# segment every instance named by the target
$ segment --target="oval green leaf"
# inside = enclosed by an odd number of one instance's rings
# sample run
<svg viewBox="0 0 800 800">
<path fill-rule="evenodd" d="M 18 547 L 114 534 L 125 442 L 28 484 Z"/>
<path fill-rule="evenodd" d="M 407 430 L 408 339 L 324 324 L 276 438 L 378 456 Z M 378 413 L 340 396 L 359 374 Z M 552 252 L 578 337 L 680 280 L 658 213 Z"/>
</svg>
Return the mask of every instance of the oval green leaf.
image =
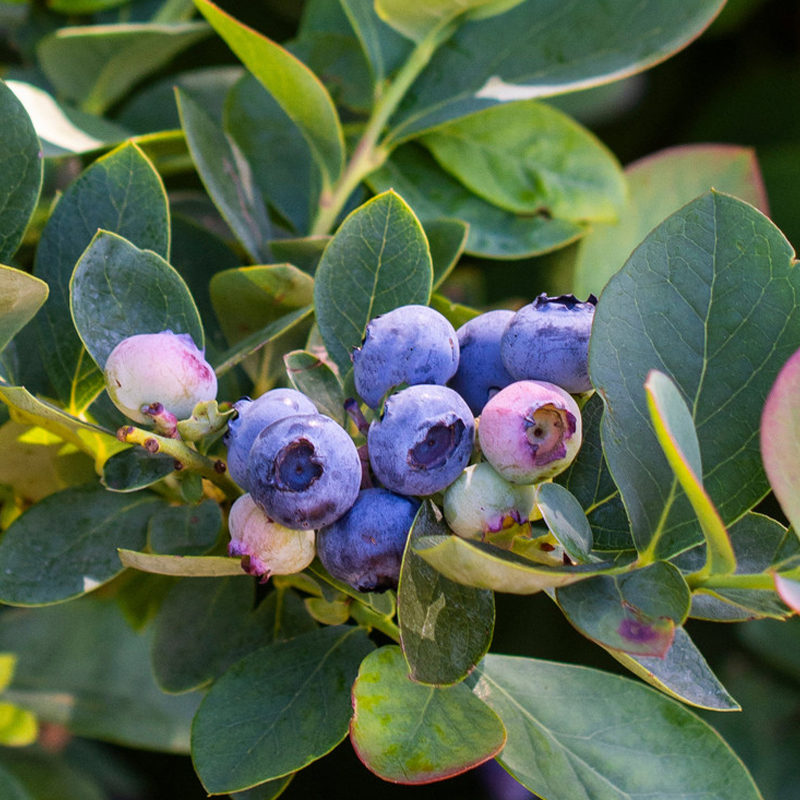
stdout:
<svg viewBox="0 0 800 800">
<path fill-rule="evenodd" d="M 49 293 L 49 289 L 46 283 L 22 271 L 5 266 L 0 265 L 0 352 L 5 348 L 17 332 L 23 328 L 34 316 L 44 303 Z"/>
<path fill-rule="evenodd" d="M 429 246 L 422 227 L 417 218 L 402 198 L 393 191 L 388 191 L 370 200 L 348 216 L 328 244 L 317 269 L 314 290 L 317 323 L 328 353 L 343 375 L 351 368 L 351 350 L 361 345 L 367 323 L 376 316 L 406 304 L 428 304 L 431 295 L 433 270 Z"/>
<path fill-rule="evenodd" d="M 182 577 L 204 577 L 241 576 L 246 574 L 242 569 L 240 559 L 221 556 L 199 556 L 161 555 L 141 552 L 121 547 L 118 552 L 119 559 L 124 566 L 134 568 L 145 572 Z"/>
<path fill-rule="evenodd" d="M 118 547 L 141 548 L 145 544 L 149 519 L 162 501 L 150 494 L 128 495 L 108 492 L 101 487 L 90 486 L 60 491 L 51 495 L 30 508 L 9 527 L 0 543 L 0 600 L 11 605 L 31 606 L 62 602 L 94 590 L 120 573 L 123 568 L 116 553 Z"/>
<path fill-rule="evenodd" d="M 413 86 L 399 112 L 391 138 L 397 140 L 410 138 L 443 123 L 499 102 L 546 97 L 607 83 L 649 68 L 687 45 L 703 31 L 723 6 L 725 0 L 675 0 L 667 5 L 657 0 L 612 0 L 602 3 L 575 3 L 565 6 L 563 0 L 529 0 L 497 17 L 465 23 L 436 53 L 427 68 Z"/>
<path fill-rule="evenodd" d="M 161 508 L 151 517 L 148 532 L 148 548 L 155 554 L 187 556 L 199 556 L 209 551 L 217 541 L 222 524 L 222 516 L 219 505 L 216 501 L 208 499 L 195 506 L 166 506 Z"/>
<path fill-rule="evenodd" d="M 341 425 L 345 423 L 344 394 L 339 379 L 332 369 L 312 352 L 299 350 L 288 353 L 283 357 L 287 376 L 292 386 L 312 399 L 319 411 L 335 420 Z"/>
<path fill-rule="evenodd" d="M 425 536 L 447 534 L 447 526 L 433 504 L 425 502 L 418 513 L 409 536 L 398 586 L 398 619 L 402 649 L 413 681 L 441 686 L 455 683 L 463 679 L 487 652 L 491 643 L 495 618 L 494 597 L 491 591 L 471 588 L 450 580 L 431 566 L 413 550 L 412 543 Z"/>
<path fill-rule="evenodd" d="M 351 713 L 350 690 L 362 660 L 373 648 L 362 628 L 341 626 L 325 628 L 259 649 L 234 664 L 211 688 L 200 707 L 192 728 L 192 749 L 195 768 L 206 790 L 212 794 L 240 791 L 296 771 L 329 752 L 346 737 Z M 220 734 L 224 731 L 225 746 L 220 748 Z"/>
<path fill-rule="evenodd" d="M 515 214 L 540 214 L 574 223 L 615 220 L 624 204 L 627 190 L 621 168 L 609 150 L 587 130 L 557 109 L 535 101 L 522 101 L 494 106 L 439 127 L 422 137 L 421 141 L 432 153 L 441 166 L 476 194 L 490 203 Z"/>
<path fill-rule="evenodd" d="M 131 492 L 150 486 L 175 471 L 175 461 L 173 457 L 162 454 L 151 454 L 145 448 L 138 446 L 126 448 L 107 459 L 103 466 L 102 482 L 105 487 L 111 491 L 124 492 Z"/>
<path fill-rule="evenodd" d="M 504 726 L 496 714 L 463 684 L 439 688 L 420 685 L 409 679 L 406 663 L 398 646 L 387 646 L 370 654 L 363 662 L 353 689 L 354 715 L 351 724 L 351 740 L 358 756 L 367 767 L 385 780 L 405 784 L 422 784 L 453 777 L 494 757 L 503 747 L 506 736 Z"/>
<path fill-rule="evenodd" d="M 577 498 L 559 484 L 545 482 L 537 485 L 536 496 L 536 503 L 548 528 L 563 547 L 572 560 L 577 563 L 588 563 L 592 562 L 593 536 L 589 522 Z"/>
<path fill-rule="evenodd" d="M 4 82 L 0 81 L 0 116 L 3 120 L 3 136 L 0 140 L 0 263 L 5 263 L 13 256 L 21 242 L 38 200 L 43 174 L 43 164 L 40 153 L 40 144 L 31 120 L 24 107 L 15 94 Z"/>
<path fill-rule="evenodd" d="M 328 91 L 312 71 L 286 50 L 254 30 L 237 21 L 208 0 L 194 0 L 196 6 L 242 62 L 267 89 L 285 112 L 294 122 L 310 146 L 323 177 L 323 185 L 330 186 L 339 178 L 344 166 L 344 139 L 337 112 Z"/>
<path fill-rule="evenodd" d="M 745 767 L 721 737 L 707 724 L 677 702 L 637 682 L 596 670 L 518 657 L 489 655 L 482 664 L 474 692 L 497 712 L 508 730 L 508 741 L 498 761 L 531 791 L 550 800 L 574 800 L 578 798 L 599 798 L 615 800 L 639 796 L 657 800 L 673 800 L 677 797 L 701 796 L 710 800 L 760 800 L 761 796 Z"/>
<path fill-rule="evenodd" d="M 50 286 L 50 297 L 34 321 L 39 337 L 42 362 L 61 402 L 76 414 L 84 410 L 103 388 L 102 373 L 85 352 L 71 317 L 69 286 L 75 265 L 100 229 L 115 232 L 140 248 L 150 250 L 168 260 L 170 241 L 170 216 L 164 187 L 152 164 L 135 144 L 125 144 L 94 162 L 63 194 L 44 226 L 36 253 L 34 273 Z"/>
<path fill-rule="evenodd" d="M 643 242 L 605 288 L 594 319 L 589 358 L 592 381 L 606 402 L 602 438 L 608 464 L 625 502 L 637 548 L 644 552 L 656 538 L 659 558 L 667 558 L 702 541 L 702 532 L 690 503 L 679 488 L 650 421 L 644 384 L 649 372 L 655 368 L 672 378 L 688 406 L 697 432 L 703 466 L 702 482 L 724 525 L 731 523 L 759 502 L 769 489 L 759 454 L 757 424 L 769 389 L 779 370 L 800 340 L 800 308 L 794 298 L 800 294 L 800 270 L 796 270 L 791 247 L 776 227 L 757 210 L 736 198 L 712 192 L 697 199 L 663 222 Z"/>
<path fill-rule="evenodd" d="M 189 334 L 198 348 L 204 348 L 204 335 L 199 313 L 189 290 L 180 275 L 158 254 L 140 249 L 119 235 L 101 230 L 96 235 L 76 265 L 70 285 L 71 308 L 75 326 L 85 347 L 98 366 L 102 369 L 110 353 L 119 342 L 132 335 L 166 331 Z"/>
</svg>

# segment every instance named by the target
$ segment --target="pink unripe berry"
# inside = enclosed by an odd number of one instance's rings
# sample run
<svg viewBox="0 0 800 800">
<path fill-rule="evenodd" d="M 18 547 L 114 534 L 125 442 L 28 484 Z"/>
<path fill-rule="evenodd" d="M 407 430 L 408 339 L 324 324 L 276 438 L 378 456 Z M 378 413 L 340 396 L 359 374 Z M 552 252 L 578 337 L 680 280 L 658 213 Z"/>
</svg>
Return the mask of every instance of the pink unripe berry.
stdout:
<svg viewBox="0 0 800 800">
<path fill-rule="evenodd" d="M 161 404 L 165 410 L 180 420 L 188 418 L 198 403 L 215 399 L 217 391 L 217 379 L 215 373 L 189 335 L 165 331 L 158 333 L 140 334 L 129 337 L 117 344 L 108 357 L 104 370 L 106 386 L 109 396 L 120 411 L 136 422 L 147 423 L 153 419 L 142 411 L 153 404 Z"/>
</svg>

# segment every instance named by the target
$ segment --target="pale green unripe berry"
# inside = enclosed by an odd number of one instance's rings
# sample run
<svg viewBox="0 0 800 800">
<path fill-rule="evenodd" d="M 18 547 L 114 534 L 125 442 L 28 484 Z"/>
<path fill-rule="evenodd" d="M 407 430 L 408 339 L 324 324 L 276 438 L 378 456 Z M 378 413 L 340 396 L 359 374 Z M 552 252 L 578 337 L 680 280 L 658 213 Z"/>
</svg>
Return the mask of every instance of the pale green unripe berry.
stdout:
<svg viewBox="0 0 800 800">
<path fill-rule="evenodd" d="M 496 533 L 513 523 L 522 524 L 533 518 L 541 518 L 535 503 L 535 486 L 513 484 L 501 477 L 488 462 L 482 462 L 466 468 L 446 491 L 443 498 L 443 511 L 449 527 L 457 534 L 465 538 L 484 539 L 487 534 Z"/>
<path fill-rule="evenodd" d="M 271 575 L 284 575 L 297 573 L 308 567 L 315 557 L 315 532 L 311 530 L 296 530 L 287 528 L 271 520 L 253 501 L 249 493 L 239 497 L 231 507 L 228 523 L 231 539 L 228 548 L 229 555 L 242 557 L 242 567 L 248 574 L 260 576 L 265 580 Z"/>
<path fill-rule="evenodd" d="M 190 417 L 195 406 L 200 402 L 214 400 L 217 392 L 217 379 L 213 370 L 188 334 L 174 334 L 170 330 L 158 333 L 134 335 L 123 340 L 111 351 L 104 368 L 106 388 L 111 399 L 120 411 L 139 424 L 153 421 L 142 410 L 154 404 L 161 404 L 165 410 L 180 420 Z"/>
</svg>

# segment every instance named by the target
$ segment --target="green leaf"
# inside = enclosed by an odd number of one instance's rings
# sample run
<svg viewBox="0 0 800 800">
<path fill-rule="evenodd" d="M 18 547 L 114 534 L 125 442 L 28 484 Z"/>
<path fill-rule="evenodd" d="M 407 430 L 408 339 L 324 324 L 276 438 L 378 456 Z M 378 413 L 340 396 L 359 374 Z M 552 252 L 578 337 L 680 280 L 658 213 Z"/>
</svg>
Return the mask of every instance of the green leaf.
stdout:
<svg viewBox="0 0 800 800">
<path fill-rule="evenodd" d="M 605 288 L 594 319 L 589 359 L 592 382 L 604 397 L 603 443 L 608 464 L 625 502 L 637 548 L 644 553 L 655 538 L 659 541 L 655 558 L 667 558 L 703 540 L 693 509 L 679 488 L 649 418 L 644 383 L 651 369 L 662 371 L 674 381 L 692 413 L 704 465 L 702 483 L 724 524 L 730 524 L 755 505 L 769 491 L 758 449 L 758 421 L 768 390 L 779 370 L 800 339 L 800 270 L 795 269 L 790 246 L 773 224 L 749 205 L 726 195 L 710 192 L 667 219 L 650 234 Z"/>
<path fill-rule="evenodd" d="M 702 655 L 683 627 L 676 627 L 671 645 L 664 656 L 633 656 L 618 650 L 608 649 L 609 653 L 622 664 L 643 680 L 674 698 L 699 707 L 719 711 L 738 711 L 740 707 L 713 673 Z"/>
<path fill-rule="evenodd" d="M 736 558 L 725 527 L 703 487 L 699 477 L 702 473 L 699 445 L 691 414 L 675 384 L 664 373 L 654 370 L 649 373 L 644 385 L 652 423 L 660 445 L 678 481 L 686 494 L 697 516 L 705 537 L 706 547 L 706 564 L 697 576 L 721 575 L 733 573 L 736 568 Z M 656 549 L 658 540 L 654 538 L 650 545 L 651 552 Z"/>
<path fill-rule="evenodd" d="M 444 685 L 453 684 L 463 679 L 487 652 L 491 643 L 495 620 L 494 597 L 491 591 L 474 589 L 450 580 L 433 568 L 412 549 L 412 543 L 423 536 L 447 533 L 446 524 L 429 501 L 422 505 L 409 535 L 398 588 L 398 619 L 402 647 L 412 680 L 425 684 Z"/>
<path fill-rule="evenodd" d="M 437 289 L 443 283 L 453 270 L 464 251 L 469 232 L 469 225 L 459 219 L 440 219 L 430 220 L 423 224 L 424 231 L 429 243 L 433 268 L 433 290 Z"/>
<path fill-rule="evenodd" d="M 74 764 L 67 754 L 49 752 L 40 747 L 34 747 L 2 751 L 2 768 L 0 768 L 0 786 L 4 800 L 40 800 L 53 797 L 63 800 L 107 800 L 107 797 L 96 780 Z M 11 787 L 6 795 L 7 784 Z"/>
<path fill-rule="evenodd" d="M 319 411 L 335 420 L 342 426 L 345 422 L 344 399 L 343 390 L 338 378 L 331 368 L 311 352 L 298 350 L 285 354 L 284 361 L 287 376 L 292 386 L 312 399 Z"/>
<path fill-rule="evenodd" d="M 276 258 L 290 263 L 310 275 L 314 276 L 321 257 L 328 243 L 332 237 L 328 236 L 315 236 L 293 239 L 283 239 L 270 241 L 270 246 Z"/>
<path fill-rule="evenodd" d="M 4 349 L 13 338 L 35 315 L 47 298 L 49 289 L 46 283 L 22 271 L 0 265 L 0 352 Z M 2 216 L 0 212 L 0 224 L 2 224 Z"/>
<path fill-rule="evenodd" d="M 49 496 L 30 508 L 9 527 L 0 543 L 0 601 L 12 605 L 43 605 L 61 602 L 94 590 L 120 573 L 122 568 L 117 555 L 117 547 L 143 548 L 146 540 L 148 522 L 161 500 L 150 494 L 133 495 L 110 493 L 102 487 L 91 486 L 67 489 Z"/>
<path fill-rule="evenodd" d="M 764 467 L 773 491 L 789 521 L 796 531 L 800 531 L 800 412 L 797 401 L 800 390 L 800 348 L 783 365 L 768 395 L 761 418 L 760 446 Z"/>
<path fill-rule="evenodd" d="M 73 416 L 50 404 L 37 399 L 24 388 L 7 386 L 0 382 L 0 400 L 8 406 L 13 419 L 21 423 L 42 428 L 53 433 L 94 457 L 97 464 L 103 464 L 105 460 L 126 447 L 111 432 Z"/>
<path fill-rule="evenodd" d="M 472 255 L 503 259 L 521 258 L 545 253 L 570 243 L 585 234 L 585 226 L 560 219 L 551 219 L 544 215 L 513 214 L 483 200 L 441 168 L 427 151 L 415 143 L 408 143 L 397 148 L 383 166 L 369 175 L 367 181 L 375 191 L 385 191 L 393 188 L 404 197 L 424 223 L 444 217 L 456 218 L 469 225 L 465 250 Z"/>
<path fill-rule="evenodd" d="M 222 523 L 222 515 L 218 503 L 213 500 L 206 500 L 195 506 L 166 506 L 158 509 L 150 519 L 148 534 L 148 544 L 152 553 L 185 556 L 198 556 L 209 551 L 217 541 Z"/>
<path fill-rule="evenodd" d="M 159 555 L 135 551 L 125 548 L 120 548 L 118 552 L 119 559 L 124 566 L 156 574 L 184 577 L 201 577 L 244 576 L 245 574 L 241 567 L 241 559 L 221 556 L 201 556 Z"/>
<path fill-rule="evenodd" d="M 200 707 L 192 729 L 192 748 L 195 769 L 209 794 L 239 791 L 294 772 L 329 752 L 346 736 L 351 713 L 350 690 L 360 663 L 373 648 L 364 630 L 356 627 L 329 627 L 262 648 L 235 663 L 211 688 Z M 220 748 L 219 731 L 225 731 L 225 746 Z"/>
<path fill-rule="evenodd" d="M 154 675 L 161 688 L 168 693 L 181 693 L 195 690 L 218 678 L 235 662 L 257 649 L 315 629 L 314 623 L 305 611 L 298 595 L 290 590 L 274 591 L 256 607 L 255 581 L 229 577 L 219 578 L 195 578 L 180 581 L 171 591 L 162 605 L 155 620 L 152 657 Z"/>
<path fill-rule="evenodd" d="M 317 323 L 329 354 L 343 375 L 351 366 L 350 354 L 353 348 L 361 345 L 367 323 L 374 317 L 405 304 L 427 304 L 430 298 L 433 270 L 429 246 L 421 225 L 404 200 L 391 190 L 370 200 L 347 217 L 327 246 L 317 270 L 314 291 Z"/>
<path fill-rule="evenodd" d="M 267 242 L 271 235 L 271 227 L 264 199 L 254 182 L 252 171 L 248 162 L 237 146 L 194 96 L 176 87 L 176 97 L 181 119 L 181 123 L 192 158 L 209 195 L 227 223 L 252 260 L 256 262 L 270 258 Z"/>
<path fill-rule="evenodd" d="M 588 563 L 592 561 L 593 538 L 592 531 L 587 518 L 577 498 L 561 485 L 544 481 L 536 487 L 536 504 L 548 528 L 565 550 L 571 559 L 577 563 Z"/>
<path fill-rule="evenodd" d="M 144 447 L 134 446 L 125 449 L 110 457 L 103 465 L 102 483 L 108 490 L 119 492 L 133 492 L 147 487 L 175 472 L 175 461 L 173 457 L 162 454 L 151 454 Z"/>
<path fill-rule="evenodd" d="M 43 171 L 39 142 L 31 120 L 24 107 L 10 87 L 0 80 L 0 116 L 3 120 L 3 136 L 0 143 L 0 263 L 5 263 L 13 256 L 20 244 L 39 197 Z"/>
<path fill-rule="evenodd" d="M 115 346 L 124 339 L 136 334 L 166 331 L 189 334 L 198 348 L 204 348 L 203 328 L 194 300 L 180 275 L 160 256 L 152 251 L 142 250 L 117 234 L 99 230 L 76 265 L 70 285 L 71 308 L 75 326 L 87 351 L 101 370 Z"/>
<path fill-rule="evenodd" d="M 760 800 L 760 795 L 745 767 L 719 735 L 708 725 L 678 703 L 637 682 L 587 668 L 515 657 L 490 655 L 484 660 L 474 692 L 499 714 L 508 731 L 508 741 L 498 761 L 532 792 L 552 800 L 647 798 L 654 800 L 672 800 L 677 797 L 701 796 L 710 800 Z"/>
<path fill-rule="evenodd" d="M 42 154 L 45 158 L 71 154 L 90 153 L 122 142 L 131 137 L 130 131 L 120 125 L 103 118 L 58 103 L 52 95 L 40 87 L 20 81 L 8 81 L 7 85 L 23 104 L 32 122 L 41 145 Z"/>
<path fill-rule="evenodd" d="M 767 580 L 767 588 L 731 588 L 702 586 L 693 593 L 691 616 L 695 618 L 719 621 L 745 621 L 758 617 L 768 616 L 783 619 L 790 613 L 776 593 L 771 580 Z M 787 533 L 786 529 L 775 520 L 762 514 L 748 512 L 731 526 L 728 532 L 735 556 L 736 564 L 735 575 L 766 576 L 779 558 L 787 536 L 794 538 L 794 533 Z M 694 570 L 701 566 L 705 557 L 703 545 L 679 558 L 677 565 L 687 570 Z M 693 556 L 697 558 L 696 562 L 684 565 L 683 560 Z"/>
<path fill-rule="evenodd" d="M 653 656 L 663 658 L 672 644 L 676 626 L 681 625 L 688 615 L 691 601 L 689 588 L 677 568 L 667 562 L 657 562 L 618 576 L 595 576 L 578 583 L 557 589 L 555 595 L 556 601 L 570 622 L 584 635 L 607 648 L 638 656 Z"/>
<path fill-rule="evenodd" d="M 293 774 L 275 780 L 266 782 L 250 789 L 240 792 L 235 792 L 230 795 L 233 800 L 273 800 L 281 795 L 295 776 Z"/>
<path fill-rule="evenodd" d="M 17 656 L 11 653 L 0 653 L 0 693 L 4 692 L 10 684 L 13 677 L 14 672 L 16 668 Z"/>
<path fill-rule="evenodd" d="M 115 603 L 88 597 L 71 603 L 47 608 L 10 610 L 0 618 L 0 647 L 19 653 L 19 667 L 8 698 L 34 711 L 42 721 L 63 724 L 74 735 L 105 740 L 134 747 L 177 752 L 188 751 L 190 721 L 198 705 L 198 696 L 169 697 L 156 688 L 151 672 L 149 658 L 152 635 L 133 632 Z"/>
<path fill-rule="evenodd" d="M 372 653 L 363 662 L 353 689 L 354 716 L 351 725 L 351 740 L 358 756 L 368 768 L 385 780 L 405 784 L 420 784 L 445 779 L 466 771 L 494 757 L 505 744 L 505 730 L 498 716 L 463 684 L 439 688 L 419 685 L 408 679 L 407 665 L 398 646 L 386 646 Z"/>
<path fill-rule="evenodd" d="M 179 53 L 209 35 L 210 29 L 204 23 L 187 22 L 170 24 L 124 24 L 63 27 L 43 38 L 38 44 L 37 51 L 40 66 L 60 95 L 79 104 L 83 110 L 100 115 L 129 92 L 132 87 L 164 66 Z"/>
<path fill-rule="evenodd" d="M 569 490 L 579 501 L 584 510 L 592 528 L 595 550 L 628 550 L 633 549 L 629 522 L 617 488 L 606 463 L 601 440 L 601 426 L 604 403 L 598 393 L 593 393 L 581 409 L 583 428 L 583 439 L 578 455 L 569 468 L 553 480 Z"/>
<path fill-rule="evenodd" d="M 625 567 L 615 567 L 612 562 L 603 562 L 573 566 L 553 566 L 549 564 L 539 563 L 494 546 L 452 535 L 448 536 L 427 536 L 415 541 L 414 551 L 441 573 L 452 580 L 467 586 L 517 594 L 530 594 L 543 590 L 567 585 L 610 570 L 621 571 Z"/>
<path fill-rule="evenodd" d="M 2 792 L 2 796 L 8 800 L 36 800 L 35 796 L 29 793 L 24 783 L 2 764 L 0 764 L 0 792 Z"/>
<path fill-rule="evenodd" d="M 385 78 L 405 61 L 411 49 L 410 42 L 381 20 L 376 11 L 374 0 L 341 0 L 342 6 L 363 49 L 372 70 L 374 86 L 381 86 Z"/>
<path fill-rule="evenodd" d="M 337 112 L 328 92 L 313 72 L 283 48 L 254 30 L 237 21 L 208 0 L 195 0 L 196 6 L 242 62 L 268 90 L 284 111 L 294 122 L 309 145 L 316 162 L 322 173 L 324 187 L 329 187 L 339 178 L 344 166 L 344 139 Z"/>
<path fill-rule="evenodd" d="M 609 279 L 625 262 L 635 248 L 649 232 L 668 216 L 711 188 L 739 197 L 767 213 L 767 203 L 760 171 L 753 150 L 744 147 L 702 144 L 676 147 L 661 151 L 631 164 L 625 170 L 628 186 L 628 201 L 617 222 L 596 223 L 581 241 L 577 251 L 573 282 L 575 295 L 582 297 L 592 293 L 598 296 Z"/>
<path fill-rule="evenodd" d="M 681 49 L 699 35 L 724 5 L 724 0 L 676 0 L 667 6 L 657 0 L 635 3 L 631 0 L 584 3 L 577 0 L 530 0 L 497 17 L 465 23 L 436 53 L 425 71 L 414 84 L 398 114 L 391 137 L 395 141 L 410 138 L 437 125 L 499 102 L 546 97 L 606 83 L 649 68 Z"/>
<path fill-rule="evenodd" d="M 624 204 L 626 188 L 622 171 L 613 155 L 588 131 L 557 109 L 535 101 L 521 101 L 492 107 L 438 127 L 420 140 L 432 153 L 441 166 L 476 194 L 492 204 L 516 214 L 541 214 L 575 223 L 614 220 Z"/>
<path fill-rule="evenodd" d="M 491 7 L 499 5 L 497 0 L 430 0 L 426 2 L 408 2 L 408 0 L 375 0 L 375 7 L 379 16 L 396 30 L 415 42 L 420 42 L 430 33 L 463 15 L 468 15 L 470 11 L 490 12 Z M 502 11 L 525 0 L 507 0 L 502 3 Z"/>
<path fill-rule="evenodd" d="M 140 248 L 154 251 L 165 259 L 169 257 L 170 230 L 167 198 L 160 177 L 138 147 L 132 144 L 125 144 L 95 162 L 64 192 L 43 229 L 36 253 L 34 273 L 50 286 L 50 298 L 34 321 L 39 335 L 42 361 L 58 396 L 67 409 L 77 414 L 84 410 L 103 388 L 102 373 L 87 355 L 73 325 L 70 308 L 69 285 L 75 265 L 100 229 L 115 232 Z"/>
<path fill-rule="evenodd" d="M 29 711 L 7 702 L 0 702 L 0 745 L 14 747 L 23 747 L 31 745 L 36 741 L 39 731 L 36 716 Z"/>
<path fill-rule="evenodd" d="M 224 129 L 246 160 L 258 191 L 298 233 L 304 233 L 310 228 L 312 209 L 317 203 L 321 182 L 320 172 L 304 139 L 295 135 L 295 124 L 273 97 L 255 77 L 248 73 L 235 84 L 227 95 L 224 110 Z M 278 259 L 286 257 L 274 253 Z"/>
</svg>

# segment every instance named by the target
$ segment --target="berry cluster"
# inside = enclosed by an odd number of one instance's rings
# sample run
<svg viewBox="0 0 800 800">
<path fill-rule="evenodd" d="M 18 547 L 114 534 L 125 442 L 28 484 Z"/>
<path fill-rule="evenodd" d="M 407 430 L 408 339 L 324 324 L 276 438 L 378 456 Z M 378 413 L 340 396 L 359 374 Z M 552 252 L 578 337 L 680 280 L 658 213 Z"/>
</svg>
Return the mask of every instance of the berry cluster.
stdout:
<svg viewBox="0 0 800 800">
<path fill-rule="evenodd" d="M 362 592 L 396 588 L 406 539 L 423 497 L 437 496 L 451 530 L 463 537 L 484 539 L 514 523 L 522 525 L 537 517 L 534 485 L 563 471 L 574 458 L 581 444 L 581 414 L 572 394 L 591 390 L 587 369 L 588 342 L 596 299 L 581 303 L 571 296 L 541 297 L 518 312 L 492 311 L 475 317 L 456 331 L 446 318 L 427 306 L 407 305 L 370 320 L 362 345 L 351 354 L 356 392 L 373 417 L 369 424 L 354 399 L 346 407 L 367 441 L 359 449 L 347 429 L 320 412 L 310 398 L 293 389 L 274 389 L 253 400 L 245 397 L 234 404 L 236 414 L 224 435 L 230 476 L 247 492 L 231 508 L 229 553 L 242 558 L 243 568 L 252 575 L 290 574 L 306 568 L 317 554 L 330 574 Z M 198 401 L 213 399 L 217 387 L 212 372 L 189 337 L 167 332 L 124 340 L 105 365 L 108 393 L 125 413 L 141 422 L 170 412 L 184 419 Z M 181 377 L 173 386 L 155 386 L 136 378 L 142 364 Z"/>
</svg>

